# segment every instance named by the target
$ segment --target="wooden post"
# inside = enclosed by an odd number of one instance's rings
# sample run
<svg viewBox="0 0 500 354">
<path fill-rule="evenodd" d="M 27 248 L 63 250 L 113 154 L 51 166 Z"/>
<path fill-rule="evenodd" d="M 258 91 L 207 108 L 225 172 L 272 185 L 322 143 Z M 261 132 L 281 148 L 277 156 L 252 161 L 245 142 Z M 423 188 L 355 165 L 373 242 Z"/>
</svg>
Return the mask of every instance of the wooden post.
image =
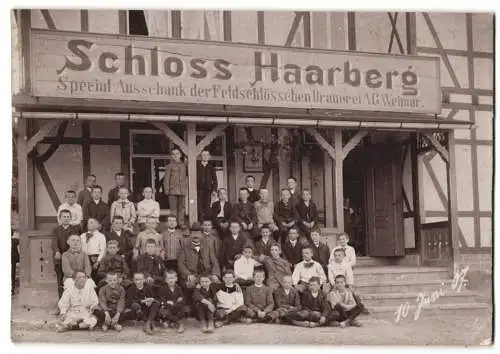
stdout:
<svg viewBox="0 0 500 354">
<path fill-rule="evenodd" d="M 456 170 L 455 159 L 455 142 L 454 131 L 450 130 L 448 133 L 448 162 L 447 166 L 448 204 L 449 226 L 452 245 L 452 256 L 453 264 L 451 269 L 455 275 L 459 264 L 458 262 L 460 258 L 459 255 L 460 248 L 459 244 L 458 225 L 457 200 Z"/>
<path fill-rule="evenodd" d="M 325 197 L 324 201 L 325 209 L 325 228 L 334 228 L 334 210 L 333 185 L 333 160 L 329 154 L 325 151 L 323 151 L 324 161 L 324 166 L 323 164 L 324 172 L 324 193 Z"/>
<path fill-rule="evenodd" d="M 189 224 L 192 225 L 192 223 L 196 222 L 198 217 L 197 200 L 197 172 L 196 163 L 197 159 L 196 128 L 196 123 L 187 123 L 187 145 L 188 167 L 188 203 L 187 208 L 189 216 Z"/>
<path fill-rule="evenodd" d="M 342 128 L 335 128 L 335 139 L 334 143 L 335 155 L 335 190 L 336 210 L 336 214 L 337 228 L 339 233 L 344 231 L 344 224 L 343 201 L 344 197 L 343 190 L 343 158 L 342 135 Z"/>
</svg>

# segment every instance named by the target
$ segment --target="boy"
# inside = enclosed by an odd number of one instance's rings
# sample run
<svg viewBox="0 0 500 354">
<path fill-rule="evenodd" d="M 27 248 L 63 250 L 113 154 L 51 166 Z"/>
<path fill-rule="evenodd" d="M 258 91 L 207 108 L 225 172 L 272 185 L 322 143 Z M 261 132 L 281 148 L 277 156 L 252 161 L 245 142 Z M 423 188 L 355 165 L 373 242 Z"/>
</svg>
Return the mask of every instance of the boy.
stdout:
<svg viewBox="0 0 500 354">
<path fill-rule="evenodd" d="M 142 194 L 144 198 L 143 200 L 137 203 L 137 222 L 142 232 L 146 227 L 146 220 L 149 218 L 154 218 L 159 223 L 160 211 L 160 206 L 158 202 L 153 199 L 153 190 L 150 186 L 144 188 Z"/>
<path fill-rule="evenodd" d="M 305 188 L 302 193 L 302 199 L 296 204 L 296 208 L 298 221 L 298 226 L 303 234 L 307 239 L 310 239 L 310 234 L 312 230 L 316 227 L 318 219 L 318 212 L 316 204 L 311 200 L 311 191 Z"/>
<path fill-rule="evenodd" d="M 280 257 L 281 251 L 281 246 L 277 243 L 273 243 L 270 250 L 271 256 L 260 255 L 258 259 L 265 267 L 268 275 L 267 284 L 274 291 L 280 287 L 280 285 L 283 286 L 282 282 L 283 276 L 292 276 L 290 265 L 287 261 Z"/>
<path fill-rule="evenodd" d="M 102 187 L 97 185 L 92 188 L 92 199 L 86 206 L 83 210 L 83 221 L 84 229 L 87 225 L 87 221 L 91 218 L 95 219 L 99 221 L 100 225 L 104 231 L 108 230 L 110 221 L 109 214 L 109 206 L 101 200 L 102 192 Z"/>
<path fill-rule="evenodd" d="M 235 282 L 240 285 L 243 289 L 254 284 L 254 279 L 253 281 L 254 274 L 254 270 L 256 266 L 261 265 L 252 257 L 253 253 L 252 246 L 247 244 L 243 247 L 242 256 L 237 259 L 234 263 L 234 274 L 236 279 Z"/>
<path fill-rule="evenodd" d="M 211 218 L 205 216 L 202 223 L 202 237 L 208 245 L 213 251 L 217 260 L 220 256 L 220 251 L 221 243 L 216 230 L 214 230 Z M 193 225 L 192 229 L 195 229 L 199 226 Z"/>
<path fill-rule="evenodd" d="M 275 206 L 274 211 L 274 218 L 278 227 L 280 231 L 280 240 L 283 242 L 285 239 L 289 229 L 294 226 L 295 226 L 297 219 L 295 207 L 292 203 L 290 199 L 291 195 L 289 189 L 281 189 L 281 198 L 277 205 Z"/>
<path fill-rule="evenodd" d="M 337 275 L 344 275 L 346 284 L 348 287 L 353 285 L 353 273 L 350 264 L 344 261 L 345 253 L 343 249 L 339 248 L 333 251 L 334 258 L 333 262 L 329 263 L 328 268 L 328 278 L 332 286 L 336 285 L 335 284 L 335 279 Z"/>
<path fill-rule="evenodd" d="M 274 242 L 271 238 L 271 231 L 268 225 L 264 224 L 260 230 L 260 234 L 261 236 L 260 240 L 255 243 L 255 252 L 256 256 L 264 255 L 267 256 L 271 256 L 270 252 L 271 246 Z"/>
<path fill-rule="evenodd" d="M 290 275 L 285 275 L 282 279 L 282 287 L 278 288 L 274 293 L 274 298 L 276 307 L 276 311 L 278 315 L 277 323 L 283 322 L 288 324 L 292 324 L 295 319 L 297 319 L 296 314 L 301 310 L 300 295 L 297 290 L 293 288 L 292 279 Z"/>
<path fill-rule="evenodd" d="M 356 257 L 355 250 L 352 246 L 348 245 L 349 240 L 349 236 L 345 233 L 342 233 L 337 236 L 337 245 L 332 251 L 330 258 L 329 263 L 333 263 L 331 262 L 334 261 L 334 254 L 335 250 L 339 249 L 343 249 L 343 250 L 345 254 L 344 262 L 347 262 L 353 269 L 356 263 Z"/>
<path fill-rule="evenodd" d="M 158 312 L 158 318 L 163 321 L 166 328 L 170 327 L 177 328 L 177 333 L 184 333 L 184 324 L 180 321 L 184 318 L 185 312 L 185 301 L 183 291 L 177 284 L 177 271 L 169 269 L 165 273 L 165 283 L 159 289 L 157 299 L 160 304 L 160 308 Z"/>
<path fill-rule="evenodd" d="M 125 175 L 121 172 L 117 172 L 119 173 L 115 173 L 115 187 L 111 188 L 108 194 L 108 198 L 107 202 L 109 207 L 112 207 L 113 202 L 119 199 L 120 188 L 125 187 Z"/>
<path fill-rule="evenodd" d="M 146 248 L 147 240 L 152 239 L 156 241 L 157 248 L 158 254 L 162 253 L 163 241 L 162 235 L 156 231 L 157 223 L 156 218 L 148 218 L 146 221 L 146 229 L 138 234 L 133 252 L 133 258 L 137 260 L 138 256 L 146 253 Z"/>
<path fill-rule="evenodd" d="M 106 251 L 106 238 L 102 233 L 98 231 L 100 227 L 99 221 L 93 218 L 89 218 L 87 226 L 88 232 L 81 234 L 82 251 L 88 255 L 91 264 L 93 269 L 92 274 L 92 279 L 97 283 L 96 275 L 99 264 L 104 256 Z"/>
<path fill-rule="evenodd" d="M 290 202 L 293 207 L 297 207 L 295 206 L 300 202 L 301 198 L 300 192 L 298 191 L 297 190 L 297 180 L 294 176 L 289 176 L 287 180 L 288 189 L 290 193 Z"/>
<path fill-rule="evenodd" d="M 119 248 L 118 241 L 114 240 L 107 241 L 107 249 L 105 255 L 100 262 L 96 277 L 98 282 L 98 287 L 104 286 L 107 282 L 107 275 L 110 273 L 117 275 L 120 285 L 126 288 L 130 285 L 127 280 L 129 273 L 129 269 L 126 262 L 124 258 L 118 254 Z"/>
<path fill-rule="evenodd" d="M 69 247 L 68 242 L 69 235 L 80 234 L 81 232 L 79 225 L 71 225 L 72 216 L 70 211 L 66 209 L 62 209 L 59 213 L 59 219 L 60 225 L 53 229 L 53 233 L 54 237 L 52 241 L 52 250 L 54 257 L 54 263 L 58 288 L 58 294 L 59 298 L 61 297 L 64 289 L 63 284 L 63 279 L 64 277 L 62 269 L 61 258 L 63 253 L 67 251 Z"/>
<path fill-rule="evenodd" d="M 129 191 L 127 187 L 121 186 L 118 193 L 119 198 L 112 203 L 111 206 L 110 218 L 112 219 L 116 216 L 121 216 L 124 221 L 124 229 L 132 232 L 133 228 L 135 222 L 137 217 L 135 208 L 134 203 L 128 200 L 129 195 Z"/>
<path fill-rule="evenodd" d="M 256 226 L 257 222 L 257 217 L 254 204 L 248 200 L 249 196 L 249 192 L 246 187 L 242 187 L 239 191 L 239 201 L 234 207 L 234 211 L 233 215 L 235 220 L 237 220 L 241 224 L 243 232 L 247 234 L 246 236 L 254 240 L 258 234 Z"/>
<path fill-rule="evenodd" d="M 56 325 L 57 331 L 61 332 L 72 329 L 76 327 L 80 329 L 93 329 L 97 323 L 97 319 L 92 314 L 98 303 L 97 295 L 93 287 L 93 283 L 89 281 L 84 271 L 78 270 L 73 273 L 73 282 L 65 289 L 61 298 L 58 303 L 61 319 L 61 323 Z"/>
<path fill-rule="evenodd" d="M 157 254 L 157 245 L 155 239 L 150 239 L 146 241 L 146 253 L 139 256 L 137 264 L 137 270 L 144 275 L 146 284 L 152 287 L 153 290 L 158 289 L 163 282 L 164 278 L 164 273 L 165 269 L 163 260 Z"/>
<path fill-rule="evenodd" d="M 283 258 L 287 260 L 290 264 L 293 271 L 296 264 L 302 260 L 302 250 L 304 247 L 302 243 L 298 239 L 299 236 L 297 228 L 291 228 L 288 232 L 288 239 L 283 244 L 282 250 L 283 254 Z"/>
<path fill-rule="evenodd" d="M 76 202 L 76 192 L 72 190 L 68 190 L 65 194 L 65 202 L 60 205 L 57 212 L 59 217 L 59 224 L 63 223 L 60 217 L 62 210 L 67 210 L 71 212 L 71 216 L 70 225 L 80 226 L 82 221 L 83 215 L 82 207 Z"/>
<path fill-rule="evenodd" d="M 184 224 L 185 208 L 185 197 L 187 193 L 187 168 L 184 162 L 181 161 L 182 154 L 179 148 L 174 148 L 171 153 L 172 159 L 170 163 L 166 166 L 163 181 L 163 191 L 168 197 L 169 207 L 176 216 L 180 226 Z"/>
<path fill-rule="evenodd" d="M 215 227 L 218 231 L 220 236 L 223 238 L 226 236 L 229 225 L 229 220 L 231 220 L 232 212 L 232 208 L 231 204 L 227 201 L 227 192 L 224 188 L 220 188 L 218 192 L 218 201 L 214 202 L 211 207 L 211 213 L 212 217 Z"/>
<path fill-rule="evenodd" d="M 216 173 L 216 169 L 214 165 L 210 161 L 210 152 L 205 148 L 201 153 L 201 161 L 197 165 L 197 170 L 198 212 L 198 217 L 200 221 L 209 211 L 211 200 L 212 195 L 216 193 L 218 189 L 218 183 Z"/>
<path fill-rule="evenodd" d="M 292 275 L 293 284 L 301 294 L 307 287 L 310 284 L 311 278 L 315 277 L 320 280 L 320 285 L 323 285 L 327 281 L 325 273 L 322 266 L 317 262 L 312 259 L 313 253 L 311 247 L 307 247 L 302 250 L 302 254 L 303 260 L 296 265 Z"/>
<path fill-rule="evenodd" d="M 327 274 L 327 267 L 329 262 L 330 252 L 328 245 L 321 241 L 321 235 L 319 230 L 315 229 L 311 231 L 311 241 L 312 241 L 310 246 L 313 252 L 313 259 L 321 264 L 326 274 Z"/>
<path fill-rule="evenodd" d="M 92 189 L 96 183 L 96 176 L 92 174 L 91 174 L 89 175 L 88 175 L 85 181 L 85 188 L 81 191 L 80 191 L 78 195 L 77 202 L 81 207 L 83 212 L 85 211 L 86 207 L 92 200 Z"/>
<path fill-rule="evenodd" d="M 255 184 L 255 177 L 251 175 L 250 175 L 246 177 L 245 182 L 246 187 L 248 190 L 249 194 L 248 201 L 253 204 L 260 199 L 260 195 L 259 190 L 254 188 Z"/>
<path fill-rule="evenodd" d="M 90 277 L 92 271 L 92 267 L 89 259 L 87 255 L 82 251 L 81 238 L 78 234 L 74 234 L 69 237 L 67 242 L 69 246 L 68 250 L 62 254 L 61 259 L 61 264 L 62 270 L 64 277 L 63 282 L 67 279 L 72 278 L 76 270 L 83 270 L 87 277 Z"/>
<path fill-rule="evenodd" d="M 235 257 L 241 255 L 243 248 L 247 243 L 247 238 L 241 234 L 240 230 L 240 224 L 236 221 L 231 221 L 229 231 L 230 229 L 230 235 L 222 240 L 221 251 L 221 262 L 220 260 L 221 267 L 228 269 L 232 269 L 234 265 Z"/>
<path fill-rule="evenodd" d="M 334 310 L 335 316 L 331 316 L 331 321 L 335 322 L 339 322 L 340 327 L 344 327 L 347 325 L 356 327 L 360 327 L 361 325 L 355 318 L 362 313 L 363 309 L 358 303 L 356 297 L 350 288 L 346 288 L 346 280 L 344 276 L 339 274 L 334 278 L 335 286 L 329 295 L 329 299 L 331 307 Z"/>
<path fill-rule="evenodd" d="M 275 223 L 273 213 L 274 215 L 274 206 L 273 202 L 268 199 L 269 195 L 267 189 L 261 189 L 259 193 L 260 199 L 254 203 L 257 219 L 257 225 L 259 229 L 265 224 L 267 224 L 273 233 L 278 231 L 278 227 Z"/>
<path fill-rule="evenodd" d="M 216 293 L 217 301 L 217 308 L 215 312 L 215 328 L 218 328 L 241 319 L 245 313 L 246 309 L 244 305 L 244 300 L 242 291 L 234 282 L 234 274 L 230 269 L 223 272 L 223 284 Z"/>
<path fill-rule="evenodd" d="M 99 290 L 99 310 L 97 311 L 99 322 L 102 323 L 101 328 L 104 333 L 111 327 L 117 331 L 121 331 L 122 327 L 119 323 L 121 314 L 123 313 L 125 304 L 125 290 L 119 283 L 119 278 L 117 274 L 113 272 L 108 272 L 106 275 L 105 285 Z"/>
<path fill-rule="evenodd" d="M 312 276 L 309 280 L 309 288 L 303 293 L 301 302 L 302 310 L 297 313 L 298 320 L 293 321 L 294 325 L 305 327 L 314 327 L 326 325 L 330 314 L 330 308 L 325 294 L 320 291 L 321 285 L 321 281 L 319 277 Z"/>
<path fill-rule="evenodd" d="M 218 289 L 217 285 L 211 283 L 209 274 L 201 274 L 199 280 L 200 287 L 195 289 L 193 295 L 194 306 L 196 311 L 196 317 L 198 321 L 202 321 L 202 333 L 210 333 L 214 331 L 214 315 L 216 308 L 217 299 L 216 293 Z"/>
<path fill-rule="evenodd" d="M 123 227 L 124 224 L 122 216 L 115 216 L 112 221 L 111 230 L 106 234 L 106 238 L 107 242 L 114 240 L 118 242 L 118 254 L 124 258 L 127 262 L 129 266 L 130 260 L 132 256 L 133 250 L 133 245 L 132 241 L 133 235 L 129 230 L 124 230 Z"/>
<path fill-rule="evenodd" d="M 264 270 L 256 270 L 254 273 L 254 284 L 248 287 L 245 292 L 245 305 L 247 308 L 245 314 L 246 318 L 245 321 L 247 324 L 255 322 L 262 322 L 266 323 L 274 321 L 278 318 L 278 312 L 273 311 L 274 307 L 273 290 L 264 284 L 265 274 Z"/>
<path fill-rule="evenodd" d="M 135 320 L 146 320 L 143 329 L 146 334 L 152 335 L 154 330 L 153 323 L 157 315 L 160 305 L 155 299 L 153 291 L 151 287 L 145 284 L 145 278 L 143 273 L 134 273 L 134 284 L 130 286 L 126 293 L 126 308 L 124 314 L 124 318 Z"/>
<path fill-rule="evenodd" d="M 177 220 L 175 215 L 167 215 L 167 229 L 162 233 L 163 243 L 163 247 L 165 255 L 165 264 L 166 268 L 177 271 L 177 260 L 179 251 L 182 246 L 182 241 L 184 237 L 180 230 L 176 229 L 177 225 Z"/>
</svg>

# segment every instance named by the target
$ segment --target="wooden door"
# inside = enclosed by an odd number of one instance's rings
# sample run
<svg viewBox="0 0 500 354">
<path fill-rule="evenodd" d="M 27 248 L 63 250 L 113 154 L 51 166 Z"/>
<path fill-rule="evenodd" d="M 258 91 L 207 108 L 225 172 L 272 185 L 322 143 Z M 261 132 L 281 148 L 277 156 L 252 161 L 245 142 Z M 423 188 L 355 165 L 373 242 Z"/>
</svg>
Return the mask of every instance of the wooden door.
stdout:
<svg viewBox="0 0 500 354">
<path fill-rule="evenodd" d="M 367 172 L 365 176 L 366 219 L 365 217 L 368 248 L 368 256 L 404 256 L 403 212 L 402 183 L 402 171 L 401 167 L 402 153 L 401 144 L 394 142 L 384 142 L 368 146 L 367 153 Z"/>
</svg>

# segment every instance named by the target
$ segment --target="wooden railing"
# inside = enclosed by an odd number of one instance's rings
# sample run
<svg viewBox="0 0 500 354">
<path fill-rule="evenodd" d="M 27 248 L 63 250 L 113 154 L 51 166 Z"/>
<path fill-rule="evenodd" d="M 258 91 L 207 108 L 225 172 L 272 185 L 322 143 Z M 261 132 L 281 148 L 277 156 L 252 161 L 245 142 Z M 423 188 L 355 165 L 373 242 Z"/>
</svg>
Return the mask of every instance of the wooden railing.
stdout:
<svg viewBox="0 0 500 354">
<path fill-rule="evenodd" d="M 423 246 L 422 261 L 424 265 L 439 266 L 448 266 L 452 261 L 452 245 L 449 230 L 449 223 L 446 221 L 442 222 L 438 222 L 425 224 L 421 224 L 422 248 Z"/>
</svg>

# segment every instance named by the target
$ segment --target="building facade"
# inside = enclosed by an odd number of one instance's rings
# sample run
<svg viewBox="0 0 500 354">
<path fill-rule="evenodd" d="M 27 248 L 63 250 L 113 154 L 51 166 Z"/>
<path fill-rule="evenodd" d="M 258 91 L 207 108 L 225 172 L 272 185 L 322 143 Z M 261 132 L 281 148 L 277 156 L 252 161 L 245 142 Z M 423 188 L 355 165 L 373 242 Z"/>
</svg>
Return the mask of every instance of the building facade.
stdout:
<svg viewBox="0 0 500 354">
<path fill-rule="evenodd" d="M 255 176 L 257 186 L 268 188 L 275 201 L 290 175 L 298 180 L 299 189 L 308 188 L 318 206 L 321 224 L 327 237 L 348 230 L 366 256 L 395 258 L 403 264 L 456 267 L 466 264 L 484 270 L 491 269 L 492 239 L 493 115 L 493 14 L 472 13 L 332 12 L 57 10 L 16 10 L 12 16 L 14 56 L 13 101 L 17 137 L 19 210 L 21 217 L 21 282 L 25 288 L 53 287 L 54 279 L 49 233 L 56 221 L 56 211 L 67 189 L 82 190 L 86 175 L 95 174 L 105 193 L 114 186 L 114 173 L 124 172 L 136 201 L 143 186 L 152 185 L 162 206 L 161 178 L 173 147 L 178 145 L 186 157 L 189 175 L 188 216 L 190 223 L 197 220 L 196 162 L 202 149 L 208 147 L 216 164 L 218 186 L 226 188 L 233 202 L 247 175 Z M 214 86 L 228 75 L 228 62 L 236 72 L 258 84 L 289 85 L 287 103 L 276 104 L 263 93 L 253 93 L 252 104 L 241 103 L 242 92 L 195 86 L 207 77 Z M 350 96 L 329 96 L 329 90 L 336 92 L 335 79 L 366 81 L 363 94 L 394 87 L 425 88 L 409 101 L 370 96 L 372 106 L 357 102 Z M 322 86 L 314 99 L 319 105 L 309 103 L 299 84 Z M 378 74 L 356 77 L 355 65 L 366 71 L 373 65 Z M 424 70 L 426 74 L 413 82 L 412 71 Z M 193 91 L 184 99 L 182 82 Z M 326 65 L 314 70 L 309 68 L 315 60 Z M 328 67 L 329 58 L 346 66 Z M 119 85 L 120 95 L 110 91 L 113 84 Z M 341 69 L 350 74 L 335 76 Z M 114 84 L 106 78 L 116 75 Z"/>
</svg>

